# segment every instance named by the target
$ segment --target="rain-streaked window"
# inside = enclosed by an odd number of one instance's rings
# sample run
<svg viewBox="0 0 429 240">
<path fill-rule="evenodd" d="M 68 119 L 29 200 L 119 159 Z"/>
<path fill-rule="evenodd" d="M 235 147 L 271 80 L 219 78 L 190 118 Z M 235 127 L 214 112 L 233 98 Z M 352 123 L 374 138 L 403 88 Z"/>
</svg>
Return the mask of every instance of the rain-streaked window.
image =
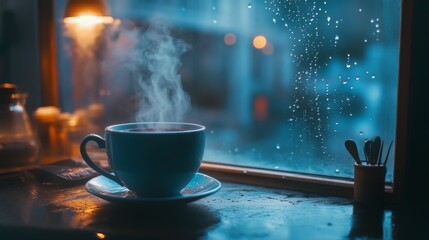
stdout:
<svg viewBox="0 0 429 240">
<path fill-rule="evenodd" d="M 104 126 L 108 124 L 127 121 L 184 121 L 204 124 L 207 128 L 205 161 L 210 162 L 277 170 L 348 178 L 353 177 L 353 160 L 344 147 L 344 140 L 352 139 L 358 143 L 361 159 L 364 155 L 361 147 L 366 139 L 379 135 L 385 142 L 385 147 L 395 138 L 399 49 L 400 1 L 366 0 L 341 1 L 337 0 L 285 0 L 281 1 L 231 0 L 194 1 L 186 0 L 152 1 L 138 0 L 111 1 L 107 2 L 114 19 L 113 23 L 87 31 L 58 22 L 59 73 L 61 102 L 62 110 L 74 113 L 90 109 L 92 113 L 103 112 L 103 118 L 94 117 L 93 125 Z M 387 182 L 393 181 L 393 150 L 387 164 Z M 65 1 L 56 1 L 57 17 L 61 18 Z"/>
</svg>

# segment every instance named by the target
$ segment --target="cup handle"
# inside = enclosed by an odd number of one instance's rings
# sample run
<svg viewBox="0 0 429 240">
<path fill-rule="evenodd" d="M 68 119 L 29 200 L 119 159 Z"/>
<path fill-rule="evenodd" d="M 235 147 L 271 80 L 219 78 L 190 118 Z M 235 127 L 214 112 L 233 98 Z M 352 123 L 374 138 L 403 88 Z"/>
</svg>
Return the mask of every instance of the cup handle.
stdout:
<svg viewBox="0 0 429 240">
<path fill-rule="evenodd" d="M 123 185 L 119 179 L 112 173 L 109 173 L 101 168 L 97 165 L 92 160 L 87 153 L 86 148 L 86 146 L 89 141 L 93 141 L 97 143 L 97 144 L 100 149 L 104 149 L 106 148 L 105 139 L 104 139 L 98 135 L 94 134 L 88 134 L 83 140 L 80 145 L 80 151 L 84 161 L 93 169 L 102 175 L 116 182 L 122 186 Z"/>
</svg>

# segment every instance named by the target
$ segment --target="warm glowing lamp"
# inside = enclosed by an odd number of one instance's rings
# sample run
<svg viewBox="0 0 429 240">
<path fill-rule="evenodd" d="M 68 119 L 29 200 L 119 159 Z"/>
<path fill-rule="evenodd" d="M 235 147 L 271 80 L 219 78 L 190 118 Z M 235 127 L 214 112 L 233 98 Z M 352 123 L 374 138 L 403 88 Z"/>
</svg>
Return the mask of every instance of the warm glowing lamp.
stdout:
<svg viewBox="0 0 429 240">
<path fill-rule="evenodd" d="M 108 24 L 113 23 L 114 19 L 109 15 L 107 5 L 106 7 L 105 1 L 101 0 L 69 0 L 66 5 L 64 17 L 64 23 L 90 24 Z"/>
<path fill-rule="evenodd" d="M 105 0 L 68 0 L 67 4 L 65 8 L 63 23 L 64 23 L 64 34 L 72 39 L 71 43 L 72 63 L 73 70 L 72 78 L 73 106 L 75 111 L 86 109 L 90 106 L 100 109 L 100 98 L 104 96 L 98 93 L 104 92 L 101 69 L 101 65 L 103 54 L 107 50 L 103 48 L 106 37 L 120 21 L 112 18 L 109 14 Z M 97 118 L 103 110 L 97 111 L 91 109 L 87 113 L 98 113 Z"/>
</svg>

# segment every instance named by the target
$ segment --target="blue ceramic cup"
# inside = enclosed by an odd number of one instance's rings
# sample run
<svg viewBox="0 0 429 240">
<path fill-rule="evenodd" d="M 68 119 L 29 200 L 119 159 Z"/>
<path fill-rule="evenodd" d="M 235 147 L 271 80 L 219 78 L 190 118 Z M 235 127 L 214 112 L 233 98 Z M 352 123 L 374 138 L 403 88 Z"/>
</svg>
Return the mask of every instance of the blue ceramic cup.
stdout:
<svg viewBox="0 0 429 240">
<path fill-rule="evenodd" d="M 80 146 L 81 155 L 87 164 L 102 175 L 121 184 L 139 196 L 150 197 L 170 197 L 180 195 L 180 191 L 191 181 L 200 166 L 204 150 L 205 142 L 205 127 L 197 124 L 187 123 L 163 122 L 143 122 L 141 123 L 128 123 L 109 126 L 105 129 L 105 139 L 97 135 L 93 134 L 87 135 L 83 140 Z M 108 161 L 113 173 L 110 173 L 100 168 L 92 161 L 87 152 L 86 146 L 89 141 L 93 141 L 97 143 L 99 148 L 105 148 L 107 152 Z"/>
</svg>

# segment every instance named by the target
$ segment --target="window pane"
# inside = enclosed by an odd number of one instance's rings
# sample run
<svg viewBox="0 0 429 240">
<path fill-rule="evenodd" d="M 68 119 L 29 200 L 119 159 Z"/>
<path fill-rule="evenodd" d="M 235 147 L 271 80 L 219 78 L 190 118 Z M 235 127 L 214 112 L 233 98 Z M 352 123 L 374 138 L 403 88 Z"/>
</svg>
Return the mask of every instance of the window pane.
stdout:
<svg viewBox="0 0 429 240">
<path fill-rule="evenodd" d="M 79 43 L 73 31 L 61 24 L 59 40 L 61 76 L 62 106 L 66 111 L 75 111 L 97 101 L 103 103 L 106 121 L 98 125 L 124 121 L 147 120 L 177 120 L 201 123 L 207 126 L 207 144 L 204 160 L 213 162 L 339 177 L 353 177 L 353 160 L 344 147 L 344 140 L 353 138 L 358 144 L 360 156 L 364 160 L 362 147 L 364 140 L 379 134 L 384 141 L 384 154 L 395 136 L 399 50 L 400 1 L 365 0 L 347 1 L 330 0 L 320 1 L 295 0 L 267 1 L 218 0 L 208 1 L 173 0 L 165 1 L 143 1 L 139 0 L 117 1 L 108 1 L 112 15 L 121 21 L 105 27 L 102 31 L 103 40 L 95 39 L 93 43 Z M 165 103 L 178 111 L 160 113 L 159 101 L 147 99 L 158 89 L 142 90 L 146 83 L 136 85 L 136 81 L 149 81 L 155 74 L 162 79 L 170 77 L 177 89 L 167 88 L 169 98 Z M 143 102 L 146 109 L 153 103 L 156 116 L 150 116 L 145 112 L 138 114 L 139 103 Z M 387 182 L 392 181 L 393 148 L 387 164 Z M 65 5 L 64 1 L 57 1 L 57 14 L 60 19 Z M 85 84 L 85 89 L 79 96 L 77 88 Z M 158 59 L 169 56 L 167 64 Z M 176 92 L 182 85 L 185 95 Z M 186 100 L 190 100 L 191 106 L 186 108 Z M 135 94 L 146 94 L 141 99 Z M 78 53 L 79 48 L 88 55 Z M 153 61 L 161 61 L 149 67 Z"/>
</svg>

